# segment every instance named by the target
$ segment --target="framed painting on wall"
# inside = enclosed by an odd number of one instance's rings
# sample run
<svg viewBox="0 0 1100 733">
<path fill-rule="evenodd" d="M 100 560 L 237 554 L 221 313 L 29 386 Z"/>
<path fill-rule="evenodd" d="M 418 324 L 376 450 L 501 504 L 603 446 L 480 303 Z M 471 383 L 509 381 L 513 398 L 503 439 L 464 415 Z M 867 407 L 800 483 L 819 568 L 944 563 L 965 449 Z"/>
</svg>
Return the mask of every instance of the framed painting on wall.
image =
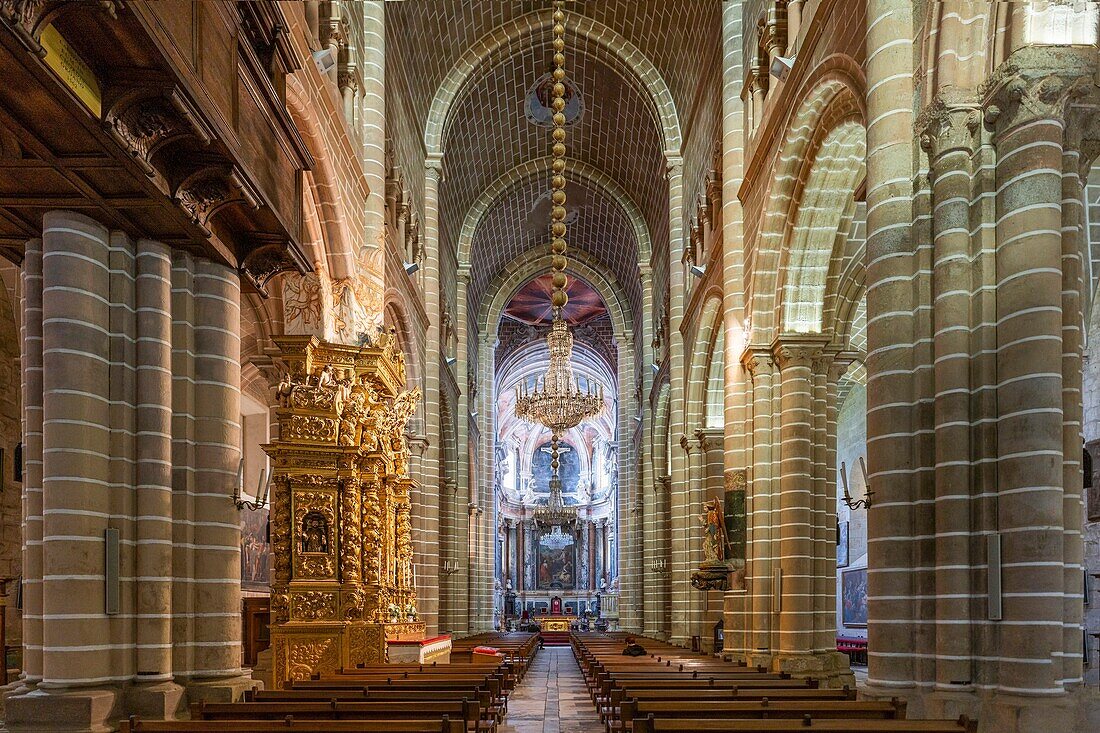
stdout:
<svg viewBox="0 0 1100 733">
<path fill-rule="evenodd" d="M 866 627 L 868 618 L 867 591 L 867 568 L 858 568 L 842 572 L 841 591 L 842 599 L 842 624 L 847 627 Z"/>
<path fill-rule="evenodd" d="M 849 522 L 838 522 L 836 538 L 837 542 L 836 553 L 837 568 L 843 568 L 848 566 L 850 561 L 849 556 Z"/>
</svg>

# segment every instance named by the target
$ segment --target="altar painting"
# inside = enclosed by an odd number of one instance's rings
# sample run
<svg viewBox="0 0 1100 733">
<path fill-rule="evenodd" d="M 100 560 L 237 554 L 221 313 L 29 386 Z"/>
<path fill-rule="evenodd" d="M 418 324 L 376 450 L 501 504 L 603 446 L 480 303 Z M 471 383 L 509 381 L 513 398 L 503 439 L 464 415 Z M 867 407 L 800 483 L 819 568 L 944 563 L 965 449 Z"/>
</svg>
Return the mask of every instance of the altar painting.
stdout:
<svg viewBox="0 0 1100 733">
<path fill-rule="evenodd" d="M 575 567 L 575 544 L 570 537 L 567 545 L 560 546 L 560 542 L 554 542 L 545 534 L 538 542 L 538 562 L 536 570 L 537 588 L 541 590 L 571 590 L 575 588 L 576 571 Z"/>
</svg>

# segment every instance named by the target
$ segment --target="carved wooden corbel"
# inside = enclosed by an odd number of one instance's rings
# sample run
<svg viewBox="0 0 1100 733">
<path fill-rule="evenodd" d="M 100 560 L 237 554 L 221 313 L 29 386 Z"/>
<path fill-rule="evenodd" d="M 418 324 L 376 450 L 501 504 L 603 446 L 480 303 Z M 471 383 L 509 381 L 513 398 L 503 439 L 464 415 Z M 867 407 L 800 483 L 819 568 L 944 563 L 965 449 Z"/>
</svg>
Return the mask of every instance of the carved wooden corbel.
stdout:
<svg viewBox="0 0 1100 733">
<path fill-rule="evenodd" d="M 304 275 L 312 270 L 302 254 L 286 239 L 280 235 L 253 234 L 250 238 L 253 246 L 243 260 L 240 267 L 240 273 L 255 287 L 263 298 L 270 297 L 265 285 L 274 277 L 282 272 L 296 272 Z"/>
</svg>

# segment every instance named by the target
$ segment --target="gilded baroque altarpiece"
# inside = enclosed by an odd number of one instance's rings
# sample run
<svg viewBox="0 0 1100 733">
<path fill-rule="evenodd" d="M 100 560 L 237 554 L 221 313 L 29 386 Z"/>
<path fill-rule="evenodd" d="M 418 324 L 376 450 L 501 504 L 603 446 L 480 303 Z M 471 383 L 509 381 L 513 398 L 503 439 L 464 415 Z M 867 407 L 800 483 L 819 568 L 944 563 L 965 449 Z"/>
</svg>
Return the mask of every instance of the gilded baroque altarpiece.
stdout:
<svg viewBox="0 0 1100 733">
<path fill-rule="evenodd" d="M 275 686 L 358 665 L 385 662 L 387 640 L 423 639 L 426 627 L 417 618 L 411 544 L 409 454 L 404 430 L 420 399 L 420 389 L 406 390 L 405 362 L 391 335 L 383 333 L 373 345 L 361 347 L 326 343 L 313 336 L 276 337 L 284 373 L 277 387 L 279 438 L 263 447 L 273 461 L 270 530 L 274 565 L 271 600 L 271 637 Z"/>
</svg>

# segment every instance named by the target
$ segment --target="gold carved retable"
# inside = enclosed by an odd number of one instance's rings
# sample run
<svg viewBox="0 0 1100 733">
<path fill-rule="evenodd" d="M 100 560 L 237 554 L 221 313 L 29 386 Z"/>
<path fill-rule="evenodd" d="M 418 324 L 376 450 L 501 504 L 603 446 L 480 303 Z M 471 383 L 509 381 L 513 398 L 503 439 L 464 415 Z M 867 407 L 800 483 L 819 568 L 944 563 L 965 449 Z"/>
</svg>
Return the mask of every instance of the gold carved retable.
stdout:
<svg viewBox="0 0 1100 733">
<path fill-rule="evenodd" d="M 276 687 L 320 673 L 385 661 L 386 639 L 423 639 L 425 627 L 418 619 L 412 573 L 409 458 L 405 427 L 420 399 L 419 388 L 407 392 L 403 357 L 388 334 L 382 334 L 372 347 L 329 344 L 310 336 L 275 337 L 285 371 L 277 386 L 279 438 L 263 447 L 272 460 L 271 544 L 275 562 L 271 595 L 273 670 Z"/>
</svg>

